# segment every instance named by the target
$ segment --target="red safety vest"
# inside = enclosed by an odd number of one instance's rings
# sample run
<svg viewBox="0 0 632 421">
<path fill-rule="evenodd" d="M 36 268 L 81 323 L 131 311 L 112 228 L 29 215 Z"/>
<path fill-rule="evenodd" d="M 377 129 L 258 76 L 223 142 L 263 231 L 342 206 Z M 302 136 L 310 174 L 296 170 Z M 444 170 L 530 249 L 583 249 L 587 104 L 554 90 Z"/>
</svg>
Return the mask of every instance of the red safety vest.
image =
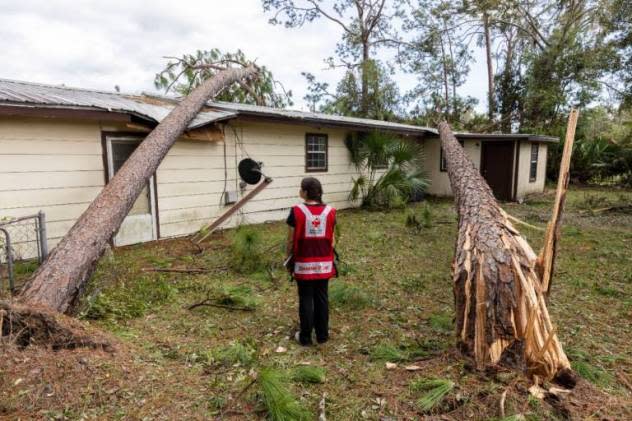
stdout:
<svg viewBox="0 0 632 421">
<path fill-rule="evenodd" d="M 295 222 L 293 243 L 294 267 L 294 278 L 298 280 L 305 280 L 328 279 L 335 276 L 333 243 L 335 218 L 336 209 L 328 205 L 308 206 L 302 204 L 293 207 Z"/>
</svg>

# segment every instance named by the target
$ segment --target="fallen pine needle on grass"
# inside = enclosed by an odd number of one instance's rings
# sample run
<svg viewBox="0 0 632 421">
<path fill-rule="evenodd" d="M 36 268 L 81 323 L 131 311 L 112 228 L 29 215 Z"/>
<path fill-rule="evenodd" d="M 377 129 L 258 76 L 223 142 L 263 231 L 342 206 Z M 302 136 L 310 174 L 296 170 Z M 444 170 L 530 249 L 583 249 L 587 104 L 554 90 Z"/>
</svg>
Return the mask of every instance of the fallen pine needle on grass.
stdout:
<svg viewBox="0 0 632 421">
<path fill-rule="evenodd" d="M 422 379 L 414 381 L 411 385 L 411 390 L 419 392 L 425 392 L 417 402 L 420 409 L 424 412 L 428 412 L 435 408 L 442 402 L 446 395 L 450 393 L 455 388 L 455 383 L 446 379 Z"/>
<path fill-rule="evenodd" d="M 313 419 L 313 414 L 300 404 L 289 390 L 287 386 L 288 381 L 287 377 L 281 372 L 272 368 L 263 368 L 259 373 L 257 378 L 262 400 L 271 420 L 276 421 L 305 421 Z"/>
<path fill-rule="evenodd" d="M 293 370 L 292 375 L 292 380 L 298 382 L 303 383 L 307 383 L 316 384 L 325 382 L 325 369 L 321 367 L 309 366 L 299 366 Z"/>
</svg>

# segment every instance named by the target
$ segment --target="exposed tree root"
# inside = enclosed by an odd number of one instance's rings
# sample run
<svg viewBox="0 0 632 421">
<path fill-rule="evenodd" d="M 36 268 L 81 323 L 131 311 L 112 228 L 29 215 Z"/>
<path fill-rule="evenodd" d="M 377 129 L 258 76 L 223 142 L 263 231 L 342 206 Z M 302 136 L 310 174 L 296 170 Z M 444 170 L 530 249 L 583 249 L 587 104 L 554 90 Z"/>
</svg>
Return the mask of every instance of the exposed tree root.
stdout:
<svg viewBox="0 0 632 421">
<path fill-rule="evenodd" d="M 70 349 L 85 347 L 114 351 L 113 347 L 107 340 L 87 331 L 78 321 L 55 312 L 41 308 L 10 303 L 5 301 L 0 301 L 0 328 L 2 340 L 8 340 L 23 348 L 33 345 L 49 347 L 53 350 Z"/>
</svg>

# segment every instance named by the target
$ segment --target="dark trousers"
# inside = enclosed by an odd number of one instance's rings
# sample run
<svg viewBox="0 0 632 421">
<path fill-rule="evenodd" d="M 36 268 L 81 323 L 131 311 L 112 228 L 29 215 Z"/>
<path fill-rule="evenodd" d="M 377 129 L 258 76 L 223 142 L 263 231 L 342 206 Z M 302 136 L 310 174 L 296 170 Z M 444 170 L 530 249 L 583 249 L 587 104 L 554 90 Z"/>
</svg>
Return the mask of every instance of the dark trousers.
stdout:
<svg viewBox="0 0 632 421">
<path fill-rule="evenodd" d="M 316 331 L 316 338 L 319 343 L 326 342 L 329 336 L 328 331 L 328 278 L 321 280 L 297 280 L 299 303 L 300 333 L 299 337 L 301 344 L 306 345 L 311 343 L 312 330 Z"/>
</svg>

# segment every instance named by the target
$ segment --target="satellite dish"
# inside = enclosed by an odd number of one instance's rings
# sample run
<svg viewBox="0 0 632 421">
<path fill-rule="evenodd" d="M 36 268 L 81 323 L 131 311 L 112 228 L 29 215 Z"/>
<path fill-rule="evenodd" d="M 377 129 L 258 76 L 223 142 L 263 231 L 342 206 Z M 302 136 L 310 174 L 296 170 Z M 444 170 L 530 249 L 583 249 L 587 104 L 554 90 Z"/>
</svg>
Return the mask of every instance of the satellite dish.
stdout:
<svg viewBox="0 0 632 421">
<path fill-rule="evenodd" d="M 259 183 L 263 175 L 261 171 L 261 163 L 249 158 L 245 158 L 239 162 L 238 167 L 238 171 L 241 178 L 245 183 L 249 184 L 254 185 Z"/>
</svg>

